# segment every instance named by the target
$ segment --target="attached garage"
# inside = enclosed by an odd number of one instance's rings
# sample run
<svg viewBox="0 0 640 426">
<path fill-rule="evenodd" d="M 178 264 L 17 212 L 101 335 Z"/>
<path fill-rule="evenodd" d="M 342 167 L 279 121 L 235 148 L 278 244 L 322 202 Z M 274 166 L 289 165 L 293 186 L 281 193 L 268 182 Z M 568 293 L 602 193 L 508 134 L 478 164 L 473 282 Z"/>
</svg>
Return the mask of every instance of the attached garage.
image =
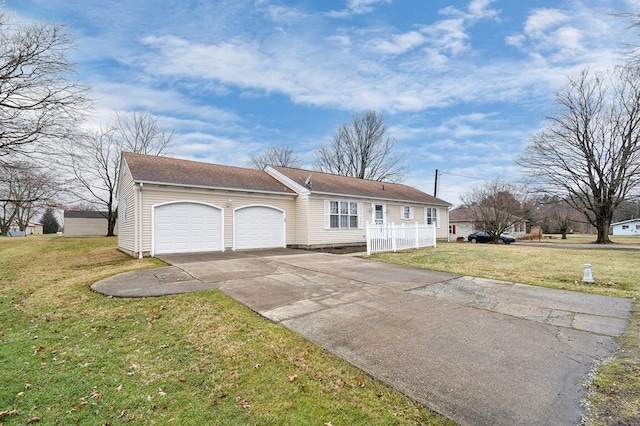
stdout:
<svg viewBox="0 0 640 426">
<path fill-rule="evenodd" d="M 221 208 L 205 203 L 190 201 L 179 201 L 152 206 L 152 256 L 157 254 L 224 251 L 223 236 L 223 216 Z"/>
<path fill-rule="evenodd" d="M 286 247 L 285 228 L 285 212 L 272 206 L 262 205 L 252 205 L 235 209 L 233 218 L 234 246 L 234 250 L 271 248 Z"/>
</svg>

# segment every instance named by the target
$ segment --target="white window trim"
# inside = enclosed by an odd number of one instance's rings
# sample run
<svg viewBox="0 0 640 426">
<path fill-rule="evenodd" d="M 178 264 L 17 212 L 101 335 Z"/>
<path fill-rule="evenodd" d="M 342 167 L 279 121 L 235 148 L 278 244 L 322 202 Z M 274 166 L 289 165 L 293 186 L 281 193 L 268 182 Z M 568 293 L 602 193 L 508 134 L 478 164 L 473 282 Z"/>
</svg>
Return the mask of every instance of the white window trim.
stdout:
<svg viewBox="0 0 640 426">
<path fill-rule="evenodd" d="M 377 203 L 375 202 L 371 204 L 371 223 L 374 224 L 380 224 L 380 223 L 377 222 L 376 213 L 376 207 L 377 205 L 382 206 L 382 224 L 386 224 L 387 220 L 387 207 L 385 203 Z"/>
<path fill-rule="evenodd" d="M 433 207 L 426 207 L 425 210 L 425 216 L 424 220 L 425 224 L 430 225 L 429 221 L 435 219 L 436 228 L 440 228 L 440 215 L 439 208 Z M 429 212 L 433 212 L 435 214 L 430 215 Z"/>
<path fill-rule="evenodd" d="M 337 199 L 328 199 L 324 201 L 324 229 L 327 230 L 336 230 L 334 231 L 344 230 L 363 229 L 363 203 L 351 200 Z M 338 215 L 340 215 L 340 203 L 352 203 L 356 204 L 357 227 L 331 227 L 331 202 L 338 202 Z M 349 214 L 350 217 L 354 215 Z"/>
<path fill-rule="evenodd" d="M 405 205 L 401 207 L 401 212 L 402 220 L 413 220 L 414 218 L 414 208 L 413 206 Z M 408 210 L 409 214 L 409 217 L 405 217 L 405 213 L 407 208 L 410 210 Z"/>
</svg>

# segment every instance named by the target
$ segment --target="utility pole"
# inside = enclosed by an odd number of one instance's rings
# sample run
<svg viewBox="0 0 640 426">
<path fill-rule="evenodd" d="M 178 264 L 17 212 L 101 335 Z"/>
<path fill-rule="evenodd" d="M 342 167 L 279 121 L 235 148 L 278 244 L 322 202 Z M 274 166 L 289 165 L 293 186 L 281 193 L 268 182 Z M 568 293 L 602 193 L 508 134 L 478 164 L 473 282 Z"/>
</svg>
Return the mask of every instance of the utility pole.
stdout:
<svg viewBox="0 0 640 426">
<path fill-rule="evenodd" d="M 434 197 L 437 197 L 438 179 L 438 169 L 435 169 L 435 178 L 434 187 L 434 191 L 433 193 Z"/>
</svg>

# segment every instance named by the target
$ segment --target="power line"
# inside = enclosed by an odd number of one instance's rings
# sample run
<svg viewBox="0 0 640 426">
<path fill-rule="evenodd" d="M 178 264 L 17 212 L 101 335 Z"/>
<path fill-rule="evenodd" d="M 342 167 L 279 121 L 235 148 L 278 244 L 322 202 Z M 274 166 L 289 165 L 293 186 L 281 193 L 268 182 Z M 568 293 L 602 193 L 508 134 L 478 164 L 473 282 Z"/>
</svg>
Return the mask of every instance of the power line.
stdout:
<svg viewBox="0 0 640 426">
<path fill-rule="evenodd" d="M 439 170 L 438 172 L 441 174 L 445 174 L 463 178 L 479 180 L 486 181 L 490 181 L 495 179 L 493 179 L 482 178 L 476 177 L 466 176 L 448 172 L 443 171 Z"/>
</svg>

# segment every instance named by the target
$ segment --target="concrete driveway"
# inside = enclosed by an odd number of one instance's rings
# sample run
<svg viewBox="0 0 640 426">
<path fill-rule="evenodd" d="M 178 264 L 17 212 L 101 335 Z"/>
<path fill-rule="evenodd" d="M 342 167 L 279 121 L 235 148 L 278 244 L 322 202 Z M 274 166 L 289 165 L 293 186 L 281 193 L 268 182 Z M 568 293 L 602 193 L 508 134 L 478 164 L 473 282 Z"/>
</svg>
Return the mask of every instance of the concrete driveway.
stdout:
<svg viewBox="0 0 640 426">
<path fill-rule="evenodd" d="M 163 256 L 163 260 L 174 266 L 125 274 L 96 283 L 92 287 L 95 291 L 116 296 L 149 296 L 209 289 L 219 289 L 264 316 L 296 332 L 427 406 L 464 425 L 578 425 L 584 412 L 581 402 L 585 396 L 589 372 L 603 360 L 613 355 L 617 347 L 616 338 L 626 330 L 632 307 L 632 300 L 561 291 L 384 264 L 353 257 L 292 250 L 277 250 L 261 252 Z"/>
</svg>

